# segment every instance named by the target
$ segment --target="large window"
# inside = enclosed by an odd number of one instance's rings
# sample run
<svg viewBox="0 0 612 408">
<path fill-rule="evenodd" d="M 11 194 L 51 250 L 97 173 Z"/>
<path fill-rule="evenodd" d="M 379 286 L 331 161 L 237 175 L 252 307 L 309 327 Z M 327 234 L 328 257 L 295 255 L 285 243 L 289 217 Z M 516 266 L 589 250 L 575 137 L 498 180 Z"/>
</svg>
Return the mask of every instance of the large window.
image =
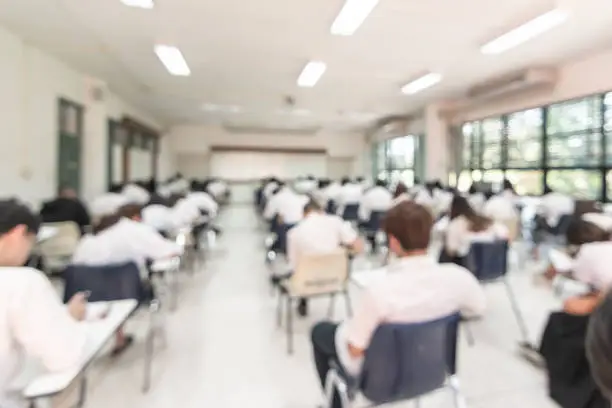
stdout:
<svg viewBox="0 0 612 408">
<path fill-rule="evenodd" d="M 418 137 L 411 135 L 386 140 L 379 143 L 377 147 L 377 165 L 378 169 L 377 176 L 389 182 L 393 186 L 400 182 L 405 184 L 410 187 L 414 184 L 415 174 L 415 159 L 418 148 Z"/>
<path fill-rule="evenodd" d="M 572 100 L 466 123 L 463 127 L 463 170 L 460 176 L 461 186 L 466 186 L 474 180 L 496 185 L 500 179 L 507 178 L 514 184 L 520 194 L 542 195 L 545 184 L 557 191 L 573 195 L 577 198 L 610 200 L 612 196 L 612 92 Z"/>
</svg>

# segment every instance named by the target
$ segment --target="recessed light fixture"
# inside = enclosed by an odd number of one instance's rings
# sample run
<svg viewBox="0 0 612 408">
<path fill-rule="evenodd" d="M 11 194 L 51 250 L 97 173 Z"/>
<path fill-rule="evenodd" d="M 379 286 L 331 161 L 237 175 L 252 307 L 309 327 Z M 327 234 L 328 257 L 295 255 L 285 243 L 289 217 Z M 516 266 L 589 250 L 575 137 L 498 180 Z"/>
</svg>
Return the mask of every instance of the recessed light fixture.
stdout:
<svg viewBox="0 0 612 408">
<path fill-rule="evenodd" d="M 156 45 L 154 49 L 156 54 L 169 73 L 176 76 L 189 76 L 191 72 L 180 50 L 174 46 L 162 45 Z"/>
<path fill-rule="evenodd" d="M 297 82 L 298 86 L 303 87 L 314 87 L 326 70 L 326 64 L 321 61 L 310 61 L 304 68 L 298 78 Z"/>
<path fill-rule="evenodd" d="M 486 54 L 493 55 L 502 53 L 508 50 L 528 41 L 565 22 L 570 15 L 567 11 L 559 9 L 554 9 L 539 16 L 516 28 L 504 34 L 489 42 L 481 47 L 481 53 Z"/>
<path fill-rule="evenodd" d="M 154 1 L 152 0 L 121 0 L 121 2 L 125 5 L 129 7 L 132 7 L 146 9 L 153 9 L 154 7 Z"/>
<path fill-rule="evenodd" d="M 433 86 L 441 81 L 442 75 L 438 73 L 428 73 L 416 79 L 405 85 L 401 89 L 402 93 L 411 95 L 422 91 Z"/>
<path fill-rule="evenodd" d="M 379 0 L 346 0 L 343 7 L 331 26 L 331 33 L 334 35 L 348 36 L 353 35 L 356 31 L 363 23 L 368 16 L 378 4 Z"/>
</svg>

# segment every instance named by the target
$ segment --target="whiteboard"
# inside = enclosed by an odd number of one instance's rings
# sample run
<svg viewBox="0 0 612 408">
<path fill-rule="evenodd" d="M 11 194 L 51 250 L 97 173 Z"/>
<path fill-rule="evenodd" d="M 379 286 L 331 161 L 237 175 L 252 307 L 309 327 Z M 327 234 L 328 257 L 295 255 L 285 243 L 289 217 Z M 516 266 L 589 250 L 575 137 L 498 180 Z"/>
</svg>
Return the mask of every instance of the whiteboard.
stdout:
<svg viewBox="0 0 612 408">
<path fill-rule="evenodd" d="M 274 176 L 284 179 L 293 179 L 300 176 L 311 175 L 318 177 L 327 177 L 327 155 L 323 153 L 291 153 L 247 151 L 231 152 L 213 152 L 210 159 L 210 176 L 230 180 L 248 180 L 259 179 L 270 176 Z"/>
</svg>

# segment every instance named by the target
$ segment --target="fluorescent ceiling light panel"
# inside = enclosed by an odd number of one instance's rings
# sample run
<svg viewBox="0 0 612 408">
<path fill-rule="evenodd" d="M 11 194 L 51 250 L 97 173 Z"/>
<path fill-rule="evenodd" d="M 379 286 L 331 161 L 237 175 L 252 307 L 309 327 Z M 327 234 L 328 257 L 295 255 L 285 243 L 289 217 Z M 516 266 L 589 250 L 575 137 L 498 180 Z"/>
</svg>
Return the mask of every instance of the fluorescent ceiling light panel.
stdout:
<svg viewBox="0 0 612 408">
<path fill-rule="evenodd" d="M 242 111 L 243 110 L 241 106 L 233 105 L 222 105 L 210 103 L 206 103 L 201 106 L 202 110 L 209 112 L 217 112 L 234 113 L 238 113 Z"/>
<path fill-rule="evenodd" d="M 331 33 L 334 35 L 349 36 L 354 34 L 377 5 L 380 0 L 346 0 L 342 9 L 334 21 L 331 27 Z"/>
<path fill-rule="evenodd" d="M 171 74 L 177 76 L 189 76 L 191 72 L 180 50 L 174 46 L 160 45 L 156 45 L 154 49 L 159 59 L 169 72 Z"/>
<path fill-rule="evenodd" d="M 129 7 L 132 7 L 146 9 L 153 9 L 154 7 L 154 1 L 152 0 L 121 0 L 121 2 L 125 5 Z"/>
<path fill-rule="evenodd" d="M 326 63 L 319 61 L 310 61 L 304 68 L 299 77 L 297 81 L 298 86 L 303 87 L 314 87 L 326 70 Z"/>
<path fill-rule="evenodd" d="M 441 81 L 442 75 L 438 73 L 429 73 L 414 80 L 402 87 L 402 93 L 411 95 L 422 91 L 433 86 Z"/>
<path fill-rule="evenodd" d="M 528 41 L 565 22 L 570 15 L 567 11 L 559 9 L 554 9 L 537 17 L 489 42 L 481 47 L 481 52 L 484 54 L 494 55 L 502 53 L 508 50 Z"/>
</svg>

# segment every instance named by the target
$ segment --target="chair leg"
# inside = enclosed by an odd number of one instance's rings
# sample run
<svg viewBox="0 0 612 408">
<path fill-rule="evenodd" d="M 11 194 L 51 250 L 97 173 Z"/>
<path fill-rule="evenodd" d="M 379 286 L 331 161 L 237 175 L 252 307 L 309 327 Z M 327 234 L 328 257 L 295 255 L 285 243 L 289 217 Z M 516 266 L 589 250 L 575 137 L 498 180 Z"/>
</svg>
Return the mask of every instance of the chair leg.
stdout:
<svg viewBox="0 0 612 408">
<path fill-rule="evenodd" d="M 347 288 L 344 292 L 345 301 L 346 307 L 346 312 L 348 317 L 352 317 L 352 308 L 351 301 L 348 289 Z"/>
<path fill-rule="evenodd" d="M 286 309 L 287 317 L 287 323 L 286 321 L 287 329 L 286 327 L 287 333 L 287 350 L 288 354 L 293 354 L 293 304 L 291 296 L 287 295 L 286 298 L 286 303 L 287 311 Z"/>
<path fill-rule="evenodd" d="M 328 319 L 332 319 L 334 314 L 335 304 L 335 293 L 332 293 L 330 296 L 330 302 L 328 312 Z"/>
<path fill-rule="evenodd" d="M 456 375 L 449 378 L 449 386 L 453 392 L 453 396 L 455 408 L 467 408 L 467 403 L 461 391 L 460 387 L 459 380 Z"/>
<path fill-rule="evenodd" d="M 149 327 L 145 343 L 144 376 L 142 388 L 142 393 L 147 393 L 150 388 L 151 380 L 152 362 L 154 350 L 155 324 L 155 316 L 159 309 L 159 303 L 156 301 L 152 301 L 149 309 L 150 317 Z"/>
<path fill-rule="evenodd" d="M 277 328 L 280 328 L 282 325 L 282 308 L 283 298 L 283 294 L 281 290 L 278 290 L 277 312 Z"/>
<path fill-rule="evenodd" d="M 529 340 L 528 331 L 523 317 L 517 302 L 513 291 L 506 277 L 504 277 L 503 281 L 505 286 L 508 293 L 509 299 L 514 313 L 524 342 L 528 342 Z"/>
</svg>

